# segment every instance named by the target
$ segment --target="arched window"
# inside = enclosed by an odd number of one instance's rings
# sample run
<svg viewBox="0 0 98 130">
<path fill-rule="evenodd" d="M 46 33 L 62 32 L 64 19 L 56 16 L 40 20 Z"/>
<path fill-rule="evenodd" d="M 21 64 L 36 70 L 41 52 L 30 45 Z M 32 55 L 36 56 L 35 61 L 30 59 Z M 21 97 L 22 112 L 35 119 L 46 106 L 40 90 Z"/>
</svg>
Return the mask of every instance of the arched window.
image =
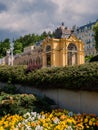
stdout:
<svg viewBox="0 0 98 130">
<path fill-rule="evenodd" d="M 32 64 L 35 65 L 36 63 L 34 58 Z"/>
<path fill-rule="evenodd" d="M 77 51 L 77 48 L 75 44 L 71 43 L 68 45 L 68 51 L 71 51 L 69 50 L 73 51 Z"/>
<path fill-rule="evenodd" d="M 25 59 L 23 62 L 23 65 L 26 65 L 27 63 Z"/>
<path fill-rule="evenodd" d="M 71 43 L 68 45 L 68 56 L 67 57 L 68 65 L 73 65 L 77 64 L 77 48 L 75 44 Z"/>
<path fill-rule="evenodd" d="M 50 67 L 51 65 L 51 47 L 52 46 L 48 45 L 46 47 L 46 63 L 47 67 Z"/>
<path fill-rule="evenodd" d="M 46 52 L 47 52 L 51 51 L 51 47 L 52 46 L 48 45 L 46 47 Z"/>
<path fill-rule="evenodd" d="M 30 57 L 29 62 L 29 64 L 32 64 L 32 59 Z"/>
<path fill-rule="evenodd" d="M 36 59 L 36 64 L 39 65 L 40 65 L 40 57 L 38 55 Z"/>
</svg>

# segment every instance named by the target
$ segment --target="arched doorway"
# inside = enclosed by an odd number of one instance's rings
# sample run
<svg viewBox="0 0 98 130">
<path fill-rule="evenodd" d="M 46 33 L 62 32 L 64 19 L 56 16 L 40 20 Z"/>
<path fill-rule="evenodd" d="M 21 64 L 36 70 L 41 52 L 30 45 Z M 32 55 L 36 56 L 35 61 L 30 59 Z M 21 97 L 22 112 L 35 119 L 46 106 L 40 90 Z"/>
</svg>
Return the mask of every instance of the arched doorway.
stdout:
<svg viewBox="0 0 98 130">
<path fill-rule="evenodd" d="M 75 44 L 71 43 L 68 45 L 68 54 L 67 59 L 68 63 L 67 61 L 68 65 L 73 65 L 77 64 L 77 48 Z"/>
<path fill-rule="evenodd" d="M 51 47 L 52 46 L 48 45 L 46 47 L 46 66 L 49 67 L 51 66 Z"/>
<path fill-rule="evenodd" d="M 36 64 L 39 65 L 41 64 L 40 59 L 40 57 L 38 55 L 36 59 Z"/>
</svg>

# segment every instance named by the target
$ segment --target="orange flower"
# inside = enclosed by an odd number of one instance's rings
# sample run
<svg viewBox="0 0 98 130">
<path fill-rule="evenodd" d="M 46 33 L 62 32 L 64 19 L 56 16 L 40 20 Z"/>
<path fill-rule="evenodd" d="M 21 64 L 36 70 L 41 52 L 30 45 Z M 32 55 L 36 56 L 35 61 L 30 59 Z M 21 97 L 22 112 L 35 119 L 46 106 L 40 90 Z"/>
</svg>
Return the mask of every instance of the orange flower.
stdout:
<svg viewBox="0 0 98 130">
<path fill-rule="evenodd" d="M 65 115 L 61 115 L 60 120 L 63 120 L 67 117 Z"/>
<path fill-rule="evenodd" d="M 98 121 L 96 121 L 96 126 L 98 126 Z"/>
<path fill-rule="evenodd" d="M 39 121 L 38 120 L 37 125 L 40 125 L 41 122 Z"/>
<path fill-rule="evenodd" d="M 32 127 L 35 127 L 36 125 L 33 121 L 31 124 Z"/>
</svg>

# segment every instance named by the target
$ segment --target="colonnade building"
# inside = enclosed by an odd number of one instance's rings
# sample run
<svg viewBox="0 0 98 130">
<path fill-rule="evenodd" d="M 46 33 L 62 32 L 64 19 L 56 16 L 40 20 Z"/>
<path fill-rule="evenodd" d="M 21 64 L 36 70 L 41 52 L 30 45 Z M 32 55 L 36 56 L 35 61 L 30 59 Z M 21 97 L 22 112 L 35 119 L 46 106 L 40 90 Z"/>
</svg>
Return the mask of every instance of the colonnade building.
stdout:
<svg viewBox="0 0 98 130">
<path fill-rule="evenodd" d="M 20 55 L 19 56 L 14 58 L 14 64 L 28 64 L 41 65 L 42 67 L 46 67 L 57 66 L 55 67 L 61 66 L 72 65 L 76 65 L 83 64 L 84 62 L 84 43 L 75 36 L 72 30 L 70 30 L 63 26 L 65 25 L 63 23 L 62 26 L 61 26 L 55 30 L 55 34 L 54 38 L 52 38 L 48 37 L 41 42 L 41 44 L 24 48 L 24 52 Z"/>
<path fill-rule="evenodd" d="M 79 65 L 84 63 L 84 43 L 75 36 L 72 30 L 66 28 L 62 22 L 62 25 L 55 30 L 55 36 L 53 38 L 47 37 L 40 43 L 37 45 L 31 46 L 24 48 L 24 49 L 23 53 L 15 55 L 13 61 L 13 65 L 27 65 L 31 64 L 35 66 L 48 67 L 58 67 L 70 65 Z"/>
</svg>

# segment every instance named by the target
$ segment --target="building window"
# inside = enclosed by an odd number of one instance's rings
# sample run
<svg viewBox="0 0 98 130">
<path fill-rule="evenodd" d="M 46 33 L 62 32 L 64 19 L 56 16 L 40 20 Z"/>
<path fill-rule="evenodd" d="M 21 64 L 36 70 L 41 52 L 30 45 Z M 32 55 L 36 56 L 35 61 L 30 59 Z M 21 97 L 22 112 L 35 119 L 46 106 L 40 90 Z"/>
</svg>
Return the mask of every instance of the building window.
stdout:
<svg viewBox="0 0 98 130">
<path fill-rule="evenodd" d="M 77 64 L 77 48 L 75 44 L 71 43 L 68 45 L 68 54 L 67 58 L 68 62 L 68 65 L 73 65 Z"/>
<path fill-rule="evenodd" d="M 46 47 L 46 63 L 47 67 L 50 67 L 51 65 L 51 47 L 52 46 L 48 45 Z"/>
<path fill-rule="evenodd" d="M 41 64 L 39 55 L 36 59 L 36 64 L 39 65 Z"/>
<path fill-rule="evenodd" d="M 49 45 L 48 44 L 46 48 L 46 52 L 52 51 L 51 50 L 51 46 Z"/>
</svg>

